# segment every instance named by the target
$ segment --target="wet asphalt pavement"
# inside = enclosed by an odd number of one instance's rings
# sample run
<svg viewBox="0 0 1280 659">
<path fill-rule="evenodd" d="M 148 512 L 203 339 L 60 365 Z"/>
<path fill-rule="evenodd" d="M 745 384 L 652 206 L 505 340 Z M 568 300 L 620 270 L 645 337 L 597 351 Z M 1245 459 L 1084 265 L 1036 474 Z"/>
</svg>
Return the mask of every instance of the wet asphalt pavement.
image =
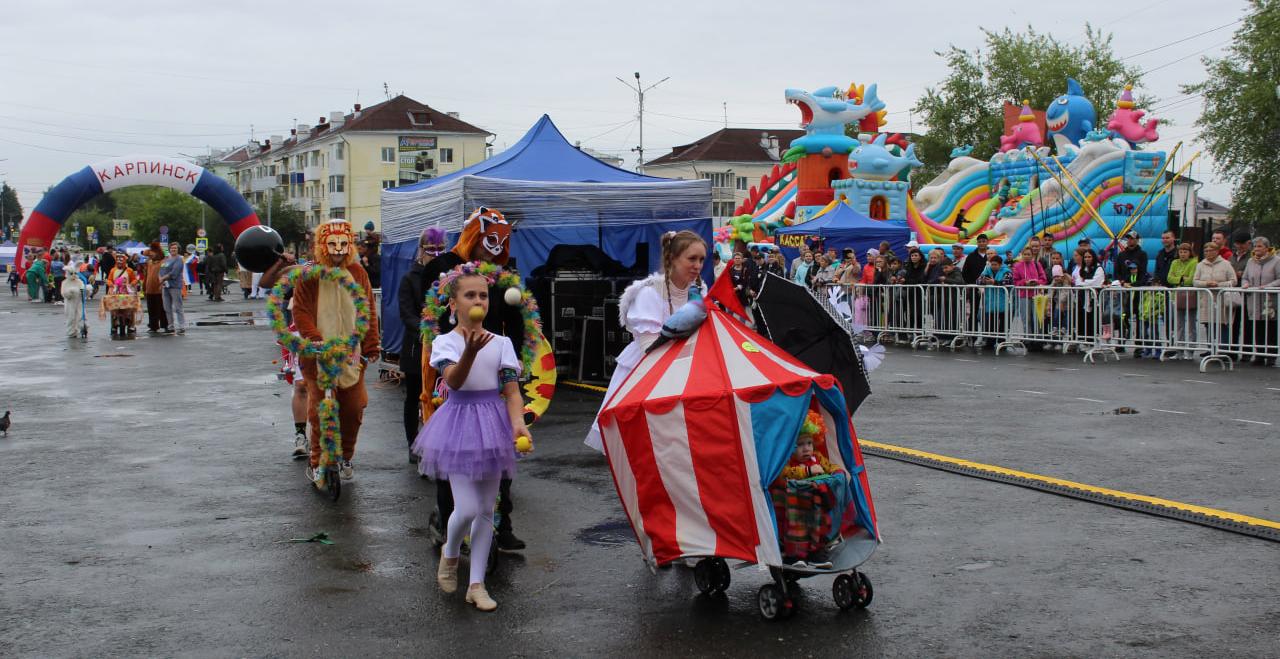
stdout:
<svg viewBox="0 0 1280 659">
<path fill-rule="evenodd" d="M 806 580 L 798 614 L 787 622 L 764 623 L 755 611 L 754 591 L 768 579 L 753 567 L 735 571 L 727 597 L 701 597 L 685 567 L 651 573 L 642 563 L 602 458 L 580 445 L 600 397 L 563 388 L 534 432 L 539 450 L 519 464 L 514 521 L 529 550 L 505 557 L 488 582 L 499 611 L 482 615 L 434 586 L 436 557 L 424 534 L 435 490 L 407 466 L 398 390 L 369 376 L 370 398 L 351 483 L 336 504 L 310 490 L 293 460 L 287 386 L 274 377 L 278 352 L 265 325 L 244 325 L 238 312 L 262 308 L 262 302 L 188 303 L 191 321 L 223 323 L 193 327 L 186 336 L 112 340 L 94 317 L 89 341 L 62 339 L 62 308 L 0 297 L 0 406 L 13 412 L 13 426 L 0 447 L 0 656 L 608 656 L 1277 656 L 1280 644 L 1280 544 L 869 456 L 866 462 L 885 543 L 864 567 L 876 587 L 869 610 L 840 613 L 831 601 L 830 577 Z M 1200 373 L 1191 365 L 1125 361 L 1089 366 L 1070 356 L 921 353 L 892 349 L 872 380 L 876 391 L 856 416 L 860 436 L 884 442 L 1276 520 L 1280 518 L 1280 370 L 1242 367 L 1234 373 Z M 289 542 L 327 530 L 335 545 Z M 1114 415 L 1124 405 L 1139 414 Z"/>
</svg>

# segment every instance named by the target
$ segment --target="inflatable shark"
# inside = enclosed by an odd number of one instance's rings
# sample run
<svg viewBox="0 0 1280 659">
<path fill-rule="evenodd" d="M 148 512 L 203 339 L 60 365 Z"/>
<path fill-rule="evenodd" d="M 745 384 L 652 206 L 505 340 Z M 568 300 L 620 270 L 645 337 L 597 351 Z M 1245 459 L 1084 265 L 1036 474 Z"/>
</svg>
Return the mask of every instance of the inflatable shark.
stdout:
<svg viewBox="0 0 1280 659">
<path fill-rule="evenodd" d="M 1060 135 L 1070 144 L 1078 145 L 1088 132 L 1094 129 L 1097 118 L 1093 104 L 1085 97 L 1082 89 L 1076 80 L 1067 78 L 1067 92 L 1053 100 L 1046 112 L 1046 126 L 1048 130 L 1049 139 L 1060 146 L 1062 141 L 1056 138 Z"/>
<path fill-rule="evenodd" d="M 800 89 L 787 89 L 784 94 L 786 101 L 797 106 L 801 112 L 800 127 L 806 131 L 806 135 L 793 141 L 791 148 L 802 147 L 807 154 L 820 153 L 827 147 L 836 153 L 849 153 L 859 144 L 858 140 L 845 135 L 845 125 L 856 124 L 868 115 L 884 108 L 885 104 L 876 96 L 876 85 L 872 84 L 867 89 L 862 103 L 853 103 L 843 96 L 835 86 L 824 87 L 811 93 Z"/>
</svg>

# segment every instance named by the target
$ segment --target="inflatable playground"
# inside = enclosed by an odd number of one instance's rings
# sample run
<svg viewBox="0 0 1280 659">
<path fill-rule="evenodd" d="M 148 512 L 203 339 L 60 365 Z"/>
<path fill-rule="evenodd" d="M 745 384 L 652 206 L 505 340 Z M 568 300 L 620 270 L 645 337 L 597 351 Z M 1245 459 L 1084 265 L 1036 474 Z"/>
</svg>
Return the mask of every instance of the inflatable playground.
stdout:
<svg viewBox="0 0 1280 659">
<path fill-rule="evenodd" d="M 1126 231 L 1137 230 L 1149 255 L 1159 250 L 1159 234 L 1168 227 L 1169 189 L 1196 157 L 1189 158 L 1175 173 L 1168 166 L 1177 152 L 1142 151 L 1143 146 L 1158 139 L 1158 119 L 1144 117 L 1145 111 L 1137 108 L 1127 86 L 1104 123 L 1075 80 L 1067 78 L 1065 92 L 1040 113 L 1024 103 L 1006 108 L 1006 129 L 999 150 L 983 161 L 968 144 L 954 149 L 944 171 L 912 195 L 912 172 L 923 165 L 904 134 L 880 132 L 885 123 L 885 104 L 876 96 L 876 86 L 825 87 L 812 92 L 788 88 L 784 98 L 799 109 L 804 136 L 793 141 L 779 165 L 752 187 L 728 225 L 715 231 L 717 252 L 728 259 L 736 241 L 769 249 L 781 248 L 790 258 L 805 240 L 826 237 L 816 221 L 811 235 L 793 230 L 775 236 L 780 227 L 801 227 L 830 213 L 836 204 L 846 204 L 864 217 L 905 228 L 924 251 L 961 242 L 967 246 L 982 233 L 998 252 L 1019 252 L 1032 236 L 1048 239 L 1056 250 L 1069 254 L 1080 240 L 1088 237 L 1096 249 L 1105 249 Z M 853 246 L 827 239 L 827 247 Z"/>
</svg>

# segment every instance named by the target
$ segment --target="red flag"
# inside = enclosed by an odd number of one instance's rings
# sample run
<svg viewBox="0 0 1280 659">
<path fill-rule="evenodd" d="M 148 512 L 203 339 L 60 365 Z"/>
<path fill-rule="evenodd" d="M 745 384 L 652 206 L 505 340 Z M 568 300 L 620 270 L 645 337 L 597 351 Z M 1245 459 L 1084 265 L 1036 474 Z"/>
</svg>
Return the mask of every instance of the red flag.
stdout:
<svg viewBox="0 0 1280 659">
<path fill-rule="evenodd" d="M 738 298 L 734 289 L 730 272 L 732 265 L 724 269 L 708 291 L 708 298 L 719 303 L 725 308 L 743 318 L 749 318 L 745 309 Z"/>
</svg>

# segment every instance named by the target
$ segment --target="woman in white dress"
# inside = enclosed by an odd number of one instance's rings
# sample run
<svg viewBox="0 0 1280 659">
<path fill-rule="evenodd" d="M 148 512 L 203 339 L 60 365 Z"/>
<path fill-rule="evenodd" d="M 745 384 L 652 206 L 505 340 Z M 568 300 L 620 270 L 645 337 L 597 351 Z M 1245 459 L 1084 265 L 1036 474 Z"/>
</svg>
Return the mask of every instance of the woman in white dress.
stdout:
<svg viewBox="0 0 1280 659">
<path fill-rule="evenodd" d="M 693 231 L 685 231 L 665 233 L 661 242 L 663 271 L 631 284 L 624 292 L 619 303 L 620 323 L 633 335 L 633 340 L 620 354 L 603 402 L 609 400 L 644 356 L 645 351 L 659 336 L 664 322 L 678 309 L 688 301 L 689 291 L 695 285 L 704 296 L 706 291 L 700 276 L 706 258 L 707 248 L 704 240 Z M 602 440 L 597 419 L 594 423 L 584 443 L 596 450 L 603 452 Z"/>
</svg>

